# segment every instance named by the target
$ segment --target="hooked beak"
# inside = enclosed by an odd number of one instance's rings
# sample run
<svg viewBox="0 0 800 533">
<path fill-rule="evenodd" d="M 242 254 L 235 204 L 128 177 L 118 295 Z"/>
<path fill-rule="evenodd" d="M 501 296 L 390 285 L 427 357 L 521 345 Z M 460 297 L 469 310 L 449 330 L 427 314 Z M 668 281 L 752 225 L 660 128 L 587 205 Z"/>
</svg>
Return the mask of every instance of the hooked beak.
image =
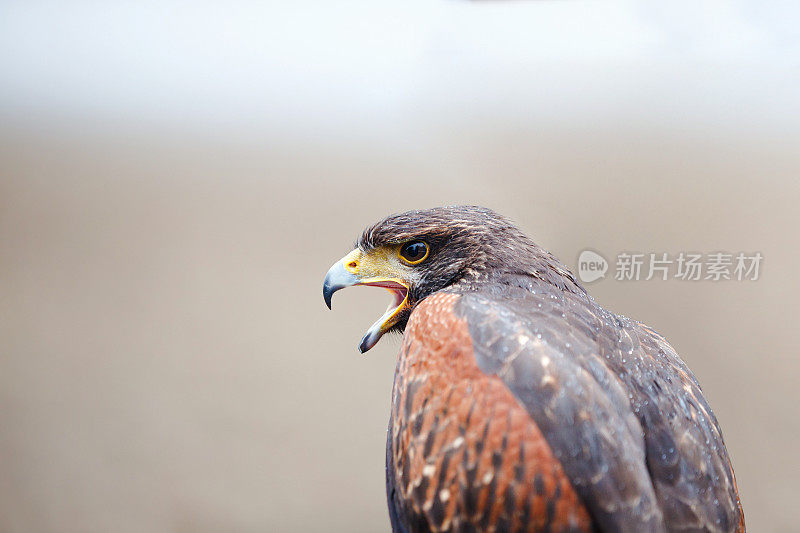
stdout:
<svg viewBox="0 0 800 533">
<path fill-rule="evenodd" d="M 331 308 L 332 297 L 335 292 L 344 288 L 357 285 L 375 286 L 384 288 L 393 294 L 394 299 L 385 312 L 367 331 L 363 337 L 358 347 L 360 352 L 364 353 L 373 347 L 381 337 L 385 333 L 398 322 L 399 316 L 408 303 L 409 286 L 402 280 L 396 277 L 366 276 L 361 274 L 361 270 L 374 270 L 361 268 L 361 251 L 356 249 L 333 265 L 326 274 L 323 285 L 323 295 L 326 305 Z"/>
<path fill-rule="evenodd" d="M 332 309 L 332 297 L 335 292 L 344 288 L 356 285 L 359 281 L 355 275 L 346 270 L 341 260 L 330 268 L 325 277 L 323 285 L 323 295 L 325 302 L 329 309 Z"/>
</svg>

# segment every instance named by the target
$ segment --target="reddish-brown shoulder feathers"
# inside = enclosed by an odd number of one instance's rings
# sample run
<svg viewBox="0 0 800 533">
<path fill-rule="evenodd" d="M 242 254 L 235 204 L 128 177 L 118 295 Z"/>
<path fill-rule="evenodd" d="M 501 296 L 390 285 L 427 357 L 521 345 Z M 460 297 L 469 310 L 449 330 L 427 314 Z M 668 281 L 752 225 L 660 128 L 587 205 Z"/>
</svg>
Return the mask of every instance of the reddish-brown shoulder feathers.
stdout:
<svg viewBox="0 0 800 533">
<path fill-rule="evenodd" d="M 388 450 L 390 490 L 399 493 L 389 505 L 413 531 L 459 529 L 518 531 L 591 531 L 590 518 L 537 426 L 499 377 L 483 373 L 476 364 L 467 324 L 452 312 L 459 295 L 438 294 L 424 300 L 415 311 L 408 325 L 401 350 L 393 393 L 393 403 Z"/>
</svg>

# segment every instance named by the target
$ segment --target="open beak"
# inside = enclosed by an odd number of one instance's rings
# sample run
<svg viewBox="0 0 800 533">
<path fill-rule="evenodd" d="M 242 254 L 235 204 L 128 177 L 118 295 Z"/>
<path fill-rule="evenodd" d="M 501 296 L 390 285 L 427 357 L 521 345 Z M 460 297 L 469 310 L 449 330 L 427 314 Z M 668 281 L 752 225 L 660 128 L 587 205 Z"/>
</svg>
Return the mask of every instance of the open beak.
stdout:
<svg viewBox="0 0 800 533">
<path fill-rule="evenodd" d="M 396 324 L 403 309 L 407 306 L 409 287 L 403 280 L 395 277 L 387 277 L 371 275 L 364 273 L 375 273 L 373 268 L 364 268 L 360 260 L 362 255 L 360 250 L 356 249 L 333 265 L 326 274 L 323 285 L 323 295 L 325 302 L 330 309 L 333 294 L 337 291 L 350 286 L 361 285 L 381 287 L 392 293 L 393 299 L 386 311 L 367 331 L 363 337 L 358 347 L 360 352 L 364 353 L 375 345 L 384 333 Z"/>
</svg>

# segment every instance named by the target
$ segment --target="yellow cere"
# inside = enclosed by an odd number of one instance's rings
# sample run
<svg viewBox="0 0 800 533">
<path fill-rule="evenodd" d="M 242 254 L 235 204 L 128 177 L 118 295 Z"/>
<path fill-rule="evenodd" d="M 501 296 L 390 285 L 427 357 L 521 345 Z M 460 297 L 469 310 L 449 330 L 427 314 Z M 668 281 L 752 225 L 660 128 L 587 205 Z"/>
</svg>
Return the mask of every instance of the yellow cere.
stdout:
<svg viewBox="0 0 800 533">
<path fill-rule="evenodd" d="M 390 279 L 407 283 L 407 277 L 410 273 L 408 268 L 402 263 L 398 255 L 399 246 L 375 248 L 368 253 L 364 253 L 358 248 L 352 251 L 342 259 L 345 269 L 361 278 L 362 282 L 367 282 L 375 278 Z"/>
</svg>

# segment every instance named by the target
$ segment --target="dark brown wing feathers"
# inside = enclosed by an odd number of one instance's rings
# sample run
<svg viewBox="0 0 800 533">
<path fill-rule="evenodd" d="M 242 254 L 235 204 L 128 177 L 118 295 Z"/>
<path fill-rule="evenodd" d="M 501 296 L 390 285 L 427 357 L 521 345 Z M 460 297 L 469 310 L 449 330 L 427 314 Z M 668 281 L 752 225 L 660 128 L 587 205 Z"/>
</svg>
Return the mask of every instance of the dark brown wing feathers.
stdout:
<svg viewBox="0 0 800 533">
<path fill-rule="evenodd" d="M 502 294 L 469 293 L 460 298 L 455 313 L 468 321 L 477 364 L 486 373 L 499 376 L 526 408 L 552 448 L 597 525 L 606 530 L 735 531 L 743 520 L 729 458 L 716 420 L 693 375 L 665 340 L 647 327 L 604 310 L 584 295 L 567 293 L 545 283 L 530 287 L 505 286 Z M 523 347 L 519 336 L 527 338 Z"/>
<path fill-rule="evenodd" d="M 397 531 L 473 530 L 522 531 L 742 531 L 744 525 L 730 462 L 715 419 L 692 374 L 664 339 L 646 327 L 603 310 L 585 295 L 565 292 L 544 282 L 539 286 L 494 285 L 487 290 L 433 295 L 419 304 L 408 324 L 397 369 L 387 451 L 387 486 L 393 523 Z"/>
</svg>

